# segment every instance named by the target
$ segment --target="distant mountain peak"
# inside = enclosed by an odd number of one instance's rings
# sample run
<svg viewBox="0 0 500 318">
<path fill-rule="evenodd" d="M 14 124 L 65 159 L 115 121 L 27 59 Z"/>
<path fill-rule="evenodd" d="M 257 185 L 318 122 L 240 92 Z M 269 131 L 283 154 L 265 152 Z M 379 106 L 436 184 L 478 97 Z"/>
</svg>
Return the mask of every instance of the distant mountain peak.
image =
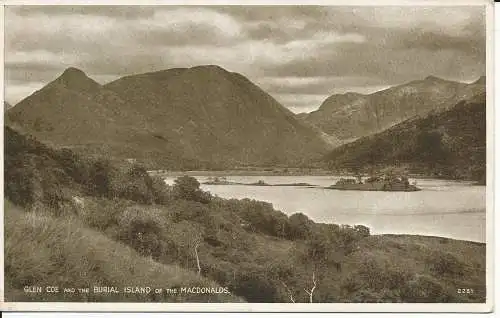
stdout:
<svg viewBox="0 0 500 318">
<path fill-rule="evenodd" d="M 81 70 L 77 68 L 73 67 L 70 67 L 66 69 L 65 70 L 62 74 L 62 76 L 66 76 L 64 77 L 70 76 L 75 77 L 79 76 L 82 77 L 87 77 L 85 73 Z"/>
<path fill-rule="evenodd" d="M 66 88 L 71 90 L 87 92 L 92 92 L 101 87 L 101 85 L 92 79 L 87 76 L 83 71 L 77 68 L 73 67 L 68 67 L 56 80 L 52 81 L 57 85 L 62 85 Z"/>
</svg>

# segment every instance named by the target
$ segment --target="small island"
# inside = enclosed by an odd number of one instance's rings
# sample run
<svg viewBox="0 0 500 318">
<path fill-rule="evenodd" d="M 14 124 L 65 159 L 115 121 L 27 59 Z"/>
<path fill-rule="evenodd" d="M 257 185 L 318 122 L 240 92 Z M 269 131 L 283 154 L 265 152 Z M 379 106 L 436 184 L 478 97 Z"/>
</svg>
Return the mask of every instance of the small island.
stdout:
<svg viewBox="0 0 500 318">
<path fill-rule="evenodd" d="M 227 180 L 226 177 L 209 177 L 207 181 L 202 184 L 211 185 L 231 185 L 238 184 L 240 183 L 232 182 Z"/>
<path fill-rule="evenodd" d="M 418 191 L 422 190 L 414 184 L 410 184 L 410 183 L 407 177 L 402 175 L 398 176 L 390 175 L 385 175 L 381 176 L 374 176 L 367 178 L 363 183 L 361 176 L 357 176 L 357 180 L 353 178 L 342 178 L 334 185 L 325 188 L 327 189 L 344 190 L 371 191 L 380 191 L 403 192 L 407 192 Z"/>
<path fill-rule="evenodd" d="M 309 187 L 314 187 L 316 186 L 308 183 L 294 183 L 274 184 L 270 184 L 266 182 L 263 180 L 258 180 L 257 182 L 247 183 L 228 181 L 226 177 L 209 177 L 207 181 L 202 183 L 202 184 L 207 185 L 234 185 L 257 186 L 286 186 Z"/>
</svg>

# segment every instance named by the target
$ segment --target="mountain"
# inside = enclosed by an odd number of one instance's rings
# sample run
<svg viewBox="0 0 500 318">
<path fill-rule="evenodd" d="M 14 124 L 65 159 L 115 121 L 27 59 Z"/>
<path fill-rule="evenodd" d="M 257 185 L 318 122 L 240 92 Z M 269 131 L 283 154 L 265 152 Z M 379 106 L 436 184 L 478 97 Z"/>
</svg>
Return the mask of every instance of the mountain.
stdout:
<svg viewBox="0 0 500 318">
<path fill-rule="evenodd" d="M 135 138 L 140 132 L 133 126 L 138 114 L 133 108 L 129 107 L 127 103 L 113 92 L 107 91 L 98 83 L 91 79 L 83 72 L 74 68 L 69 68 L 59 77 L 20 102 L 13 108 L 6 112 L 6 123 L 18 128 L 22 131 L 35 135 L 41 140 L 53 145 L 68 146 L 91 152 L 100 152 L 97 148 L 108 147 L 115 148 L 124 147 L 129 138 Z"/>
<path fill-rule="evenodd" d="M 424 116 L 434 110 L 444 110 L 452 107 L 461 100 L 470 98 L 485 91 L 485 76 L 473 83 L 469 84 L 445 80 L 434 76 L 429 76 L 422 80 L 417 80 L 367 95 L 355 93 L 337 94 L 328 97 L 322 104 L 319 109 L 310 113 L 306 116 L 301 116 L 305 121 L 317 127 L 328 134 L 336 136 L 342 140 L 354 139 L 382 131 L 398 123 L 415 116 Z"/>
<path fill-rule="evenodd" d="M 6 111 L 14 106 L 12 106 L 12 105 L 5 101 L 4 102 L 4 111 Z"/>
<path fill-rule="evenodd" d="M 387 167 L 403 167 L 408 168 L 413 172 L 447 178 L 460 179 L 471 179 L 485 182 L 486 170 L 486 94 L 482 93 L 465 100 L 461 101 L 449 110 L 434 112 L 422 118 L 409 119 L 380 133 L 368 137 L 364 137 L 335 149 L 325 157 L 331 169 L 363 170 L 367 171 Z"/>
<path fill-rule="evenodd" d="M 6 115 L 8 122 L 14 127 L 35 135 L 42 140 L 58 146 L 69 146 L 87 152 L 100 154 L 104 153 L 122 159 L 136 159 L 153 167 L 189 168 L 232 167 L 246 165 L 303 164 L 326 153 L 327 145 L 315 130 L 299 122 L 290 111 L 242 75 L 229 72 L 217 66 L 207 65 L 190 68 L 179 68 L 124 77 L 105 85 L 100 85 L 78 69 L 69 68 L 59 77 L 21 102 Z"/>
</svg>

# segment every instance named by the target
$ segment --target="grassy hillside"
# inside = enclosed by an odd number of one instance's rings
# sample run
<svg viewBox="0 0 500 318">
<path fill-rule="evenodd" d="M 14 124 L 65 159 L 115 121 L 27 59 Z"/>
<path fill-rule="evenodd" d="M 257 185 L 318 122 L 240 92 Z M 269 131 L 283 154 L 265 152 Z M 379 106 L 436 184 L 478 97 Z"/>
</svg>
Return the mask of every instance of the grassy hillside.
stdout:
<svg viewBox="0 0 500 318">
<path fill-rule="evenodd" d="M 179 177 L 172 187 L 149 176 L 139 166 L 118 166 L 106 160 L 79 156 L 68 150 L 55 150 L 6 128 L 5 141 L 6 252 L 5 256 L 6 300 L 62 300 L 46 294 L 25 294 L 24 286 L 53 284 L 63 287 L 67 284 L 91 286 L 140 286 L 180 288 L 194 286 L 220 286 L 229 290 L 232 294 L 180 294 L 163 296 L 118 294 L 109 296 L 78 293 L 64 296 L 66 301 L 170 301 L 327 302 L 485 302 L 485 245 L 442 238 L 382 235 L 373 237 L 367 227 L 315 223 L 300 213 L 289 216 L 273 209 L 272 204 L 251 200 L 226 200 L 201 191 L 197 180 L 191 177 Z M 473 288 L 473 294 L 458 294 L 456 288 Z M 307 294 L 315 286 L 312 298 Z"/>
<path fill-rule="evenodd" d="M 485 93 L 466 101 L 461 102 L 448 111 L 430 114 L 426 117 L 408 120 L 378 134 L 363 138 L 335 149 L 326 158 L 331 169 L 369 170 L 373 168 L 379 168 L 395 166 L 406 167 L 413 172 L 439 177 L 455 179 L 471 179 L 485 182 L 486 172 L 486 106 Z"/>
<path fill-rule="evenodd" d="M 25 212 L 6 201 L 5 210 L 5 225 L 6 229 L 5 248 L 5 262 L 6 296 L 7 301 L 55 301 L 122 302 L 126 301 L 149 302 L 241 302 L 240 298 L 227 294 L 171 294 L 164 292 L 160 294 L 102 293 L 94 294 L 92 290 L 93 286 L 116 286 L 120 289 L 126 286 L 148 286 L 152 288 L 171 288 L 177 286 L 195 286 L 220 287 L 215 281 L 200 276 L 177 265 L 167 265 L 159 263 L 150 258 L 143 256 L 133 249 L 124 244 L 111 239 L 102 233 L 88 228 L 77 217 L 57 218 L 41 213 Z M 49 293 L 24 293 L 23 287 L 34 286 L 57 286 L 61 288 L 90 288 L 91 292 L 87 294 L 78 292 L 53 294 Z"/>
</svg>

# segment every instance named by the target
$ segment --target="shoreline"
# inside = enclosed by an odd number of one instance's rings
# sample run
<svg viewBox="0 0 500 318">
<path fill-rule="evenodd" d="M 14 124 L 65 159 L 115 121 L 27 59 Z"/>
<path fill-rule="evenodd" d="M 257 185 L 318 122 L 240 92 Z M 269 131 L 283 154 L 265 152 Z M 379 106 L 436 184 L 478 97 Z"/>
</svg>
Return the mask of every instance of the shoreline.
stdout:
<svg viewBox="0 0 500 318">
<path fill-rule="evenodd" d="M 444 236 L 432 235 L 420 234 L 398 233 L 372 233 L 371 236 L 375 237 L 398 238 L 406 238 L 418 240 L 418 239 L 429 240 L 446 240 L 450 242 L 470 243 L 473 244 L 482 246 L 488 243 L 485 241 L 469 240 L 450 237 Z"/>
<path fill-rule="evenodd" d="M 285 177 L 289 176 L 302 177 L 322 176 L 331 177 L 355 177 L 355 173 L 337 173 L 320 170 L 307 172 L 303 171 L 294 171 L 286 173 L 263 170 L 226 170 L 222 171 L 202 170 L 179 171 L 157 170 L 149 170 L 148 173 L 153 176 L 168 177 L 177 177 L 186 175 L 191 176 L 222 177 L 235 176 L 239 176 L 243 177 L 247 176 L 251 177 L 258 176 L 266 176 Z M 435 176 L 415 174 L 408 174 L 409 178 L 420 180 L 430 179 L 437 180 L 463 182 L 468 182 L 473 183 L 470 185 L 486 186 L 486 184 L 481 183 L 476 180 L 440 178 Z M 369 177 L 369 174 L 363 174 L 362 177 Z"/>
</svg>

